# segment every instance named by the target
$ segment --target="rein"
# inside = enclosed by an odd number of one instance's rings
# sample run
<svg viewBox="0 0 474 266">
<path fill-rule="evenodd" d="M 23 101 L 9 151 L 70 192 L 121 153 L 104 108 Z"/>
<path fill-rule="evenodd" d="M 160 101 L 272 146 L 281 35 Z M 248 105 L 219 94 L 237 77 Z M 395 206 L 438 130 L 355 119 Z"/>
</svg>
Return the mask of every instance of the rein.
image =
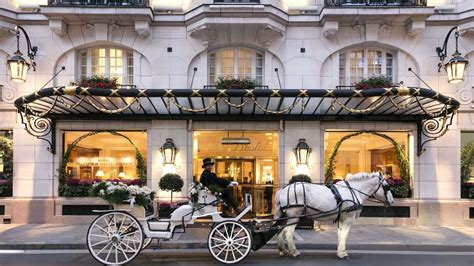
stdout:
<svg viewBox="0 0 474 266">
<path fill-rule="evenodd" d="M 382 203 L 384 204 L 388 202 L 387 193 L 391 190 L 389 185 L 384 185 L 383 183 L 384 179 L 383 179 L 380 174 L 379 178 L 379 182 L 380 181 L 377 188 L 376 188 L 374 193 L 371 195 L 368 194 L 358 189 L 356 189 L 350 186 L 348 181 L 344 180 L 345 183 L 347 187 L 351 193 L 354 199 L 354 192 L 352 191 L 356 191 L 363 195 L 367 196 L 368 198 L 367 200 L 371 202 L 378 203 Z M 374 197 L 374 195 L 380 188 L 381 187 L 382 187 L 384 191 L 385 201 L 380 200 Z M 358 200 L 358 204 L 360 204 L 359 202 Z"/>
</svg>

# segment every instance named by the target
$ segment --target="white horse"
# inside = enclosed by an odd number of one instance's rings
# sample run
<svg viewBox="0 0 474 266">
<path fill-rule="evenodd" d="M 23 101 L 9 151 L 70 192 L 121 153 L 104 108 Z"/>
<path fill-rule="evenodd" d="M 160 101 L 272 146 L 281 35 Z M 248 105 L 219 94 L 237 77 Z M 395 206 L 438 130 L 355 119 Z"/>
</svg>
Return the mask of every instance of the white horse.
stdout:
<svg viewBox="0 0 474 266">
<path fill-rule="evenodd" d="M 346 242 L 350 227 L 355 220 L 360 214 L 363 202 L 370 198 L 389 206 L 393 204 L 393 198 L 388 184 L 384 179 L 382 173 L 358 173 L 354 175 L 348 175 L 345 181 L 341 181 L 335 184 L 335 186 L 340 194 L 342 201 L 338 204 L 332 191 L 327 186 L 308 183 L 299 182 L 288 185 L 276 193 L 276 209 L 275 218 L 281 218 L 288 217 L 287 226 L 278 235 L 278 248 L 280 256 L 285 256 L 289 254 L 294 257 L 298 257 L 300 254 L 296 248 L 293 237 L 296 226 L 301 216 L 309 214 L 313 214 L 316 216 L 306 216 L 307 218 L 319 221 L 337 221 L 338 225 L 338 241 L 337 256 L 342 259 L 350 259 L 346 250 Z M 288 244 L 288 251 L 285 246 L 285 238 Z"/>
</svg>

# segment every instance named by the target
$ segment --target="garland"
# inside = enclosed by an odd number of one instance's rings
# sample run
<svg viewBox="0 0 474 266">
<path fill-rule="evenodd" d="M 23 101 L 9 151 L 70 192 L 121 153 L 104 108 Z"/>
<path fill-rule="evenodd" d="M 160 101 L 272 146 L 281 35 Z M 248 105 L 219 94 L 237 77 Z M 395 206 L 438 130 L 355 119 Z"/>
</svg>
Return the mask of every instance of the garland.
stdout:
<svg viewBox="0 0 474 266">
<path fill-rule="evenodd" d="M 364 130 L 353 133 L 347 135 L 343 137 L 336 143 L 331 151 L 330 155 L 325 163 L 325 184 L 331 184 L 334 177 L 335 163 L 335 158 L 340 147 L 343 142 L 350 138 L 363 134 L 370 134 L 378 136 L 388 141 L 393 145 L 396 156 L 398 167 L 399 165 L 401 178 L 411 189 L 411 177 L 410 172 L 409 163 L 407 159 L 401 146 L 393 139 L 387 135 L 372 131 L 368 131 Z"/>
<path fill-rule="evenodd" d="M 474 157 L 474 140 L 473 140 L 464 145 L 461 150 L 461 179 L 464 184 L 470 177 L 471 172 L 470 165 Z"/>
<path fill-rule="evenodd" d="M 78 138 L 71 143 L 63 156 L 58 170 L 59 174 L 59 181 L 60 185 L 64 185 L 66 180 L 71 177 L 66 170 L 67 164 L 73 150 L 78 144 L 79 142 L 88 137 L 101 133 L 110 133 L 111 135 L 118 136 L 122 137 L 128 140 L 131 145 L 135 148 L 136 153 L 135 157 L 137 161 L 136 171 L 137 177 L 141 180 L 142 184 L 146 184 L 147 174 L 146 162 L 142 154 L 139 150 L 137 146 L 135 145 L 131 139 L 124 135 L 115 131 L 99 130 L 101 131 L 93 131 L 83 135 Z"/>
</svg>

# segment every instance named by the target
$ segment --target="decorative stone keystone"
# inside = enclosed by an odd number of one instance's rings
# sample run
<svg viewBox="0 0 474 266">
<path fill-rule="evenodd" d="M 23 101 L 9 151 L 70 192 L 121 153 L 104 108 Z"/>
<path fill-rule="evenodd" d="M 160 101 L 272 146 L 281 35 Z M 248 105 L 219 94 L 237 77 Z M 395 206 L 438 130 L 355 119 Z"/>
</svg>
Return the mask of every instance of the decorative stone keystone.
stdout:
<svg viewBox="0 0 474 266">
<path fill-rule="evenodd" d="M 277 28 L 273 26 L 268 24 L 264 24 L 259 27 L 257 31 L 257 42 L 263 45 L 267 48 L 269 48 L 274 40 L 283 36 L 284 36 L 284 31 Z"/>
<path fill-rule="evenodd" d="M 410 20 L 406 25 L 406 30 L 408 35 L 411 36 L 415 36 L 419 34 L 424 30 L 425 26 L 425 21 L 419 21 L 421 20 L 416 21 Z"/>
<path fill-rule="evenodd" d="M 15 26 L 14 24 L 3 21 L 0 21 L 0 38 L 4 37 L 8 35 L 14 35 L 15 33 Z"/>
<path fill-rule="evenodd" d="M 67 34 L 67 29 L 68 25 L 62 20 L 49 20 L 49 26 L 52 32 L 59 36 L 63 36 Z"/>
<path fill-rule="evenodd" d="M 147 21 L 135 21 L 135 30 L 137 33 L 139 37 L 143 38 L 147 38 L 150 34 L 150 23 Z"/>
<path fill-rule="evenodd" d="M 203 46 L 208 47 L 213 44 L 216 38 L 216 33 L 213 27 L 209 25 L 203 25 L 189 31 L 190 36 L 194 38 L 196 38 L 202 41 Z"/>
<path fill-rule="evenodd" d="M 338 30 L 338 21 L 326 21 L 323 26 L 323 36 L 329 39 L 335 37 Z"/>
</svg>

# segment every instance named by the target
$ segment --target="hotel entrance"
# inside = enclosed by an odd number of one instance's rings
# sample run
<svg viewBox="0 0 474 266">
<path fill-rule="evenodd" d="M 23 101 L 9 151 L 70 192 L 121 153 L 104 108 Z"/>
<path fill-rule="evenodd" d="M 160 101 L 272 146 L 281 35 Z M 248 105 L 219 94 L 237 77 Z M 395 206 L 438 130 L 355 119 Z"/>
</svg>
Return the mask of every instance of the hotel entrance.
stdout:
<svg viewBox="0 0 474 266">
<path fill-rule="evenodd" d="M 241 207 L 244 203 L 244 195 L 247 193 L 251 194 L 253 199 L 253 213 L 257 216 L 269 215 L 273 213 L 274 203 L 273 198 L 278 186 L 278 132 L 241 131 L 195 131 L 193 135 L 193 172 L 194 180 L 198 182 L 202 171 L 202 159 L 209 157 L 215 161 L 214 171 L 218 177 L 232 181 L 239 182 L 239 186 L 233 188 L 233 196 Z"/>
</svg>

